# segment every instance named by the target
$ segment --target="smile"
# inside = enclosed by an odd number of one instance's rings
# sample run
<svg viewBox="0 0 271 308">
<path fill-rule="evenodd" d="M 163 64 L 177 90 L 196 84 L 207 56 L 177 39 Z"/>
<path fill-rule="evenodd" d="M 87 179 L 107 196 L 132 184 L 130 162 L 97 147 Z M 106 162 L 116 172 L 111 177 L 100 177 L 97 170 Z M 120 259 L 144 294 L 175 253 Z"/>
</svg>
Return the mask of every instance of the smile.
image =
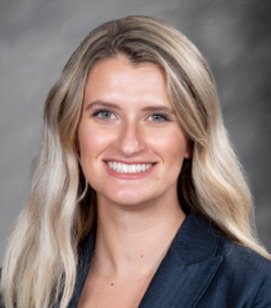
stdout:
<svg viewBox="0 0 271 308">
<path fill-rule="evenodd" d="M 108 161 L 107 164 L 110 169 L 118 173 L 127 174 L 133 174 L 145 172 L 151 168 L 153 164 L 152 163 L 134 164 L 128 164 L 117 162 Z"/>
</svg>

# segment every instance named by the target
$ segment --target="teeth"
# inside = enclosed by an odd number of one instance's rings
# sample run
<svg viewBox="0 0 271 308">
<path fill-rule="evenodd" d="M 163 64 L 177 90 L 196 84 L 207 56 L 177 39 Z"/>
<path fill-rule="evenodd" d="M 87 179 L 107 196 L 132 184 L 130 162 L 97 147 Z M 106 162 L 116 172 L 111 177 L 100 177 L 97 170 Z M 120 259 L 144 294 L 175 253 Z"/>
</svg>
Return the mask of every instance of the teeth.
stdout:
<svg viewBox="0 0 271 308">
<path fill-rule="evenodd" d="M 149 169 L 152 165 L 151 163 L 141 164 L 126 164 L 118 162 L 107 162 L 109 168 L 116 172 L 121 173 L 137 173 L 144 172 Z"/>
</svg>

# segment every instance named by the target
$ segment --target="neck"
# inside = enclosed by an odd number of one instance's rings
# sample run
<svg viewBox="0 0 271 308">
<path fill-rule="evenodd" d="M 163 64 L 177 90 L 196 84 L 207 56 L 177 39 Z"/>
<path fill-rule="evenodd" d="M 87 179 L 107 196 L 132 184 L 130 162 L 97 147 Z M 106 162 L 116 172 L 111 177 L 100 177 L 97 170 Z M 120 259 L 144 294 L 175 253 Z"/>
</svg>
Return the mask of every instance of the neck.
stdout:
<svg viewBox="0 0 271 308">
<path fill-rule="evenodd" d="M 98 221 L 97 228 L 95 252 L 92 264 L 93 270 L 103 275 L 117 276 L 134 275 L 145 275 L 155 272 L 158 266 L 165 255 L 170 245 L 185 217 L 185 216 L 177 200 L 171 203 L 159 202 L 152 206 L 147 206 L 137 210 L 125 207 L 115 206 L 106 202 L 101 200 L 98 204 Z"/>
</svg>

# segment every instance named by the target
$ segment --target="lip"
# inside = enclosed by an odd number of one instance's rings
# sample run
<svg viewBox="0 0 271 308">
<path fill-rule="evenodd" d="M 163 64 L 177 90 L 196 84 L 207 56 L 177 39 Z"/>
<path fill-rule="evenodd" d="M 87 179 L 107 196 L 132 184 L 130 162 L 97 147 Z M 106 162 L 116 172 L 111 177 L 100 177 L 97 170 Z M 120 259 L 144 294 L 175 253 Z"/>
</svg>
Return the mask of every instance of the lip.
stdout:
<svg viewBox="0 0 271 308">
<path fill-rule="evenodd" d="M 138 179 L 143 178 L 150 174 L 154 168 L 157 163 L 156 162 L 146 161 L 129 161 L 129 162 L 121 160 L 111 159 L 106 159 L 108 160 L 104 160 L 104 163 L 106 171 L 112 176 L 122 179 Z M 147 170 L 134 173 L 124 173 L 118 172 L 110 168 L 108 165 L 109 162 L 115 163 L 113 162 L 129 165 L 146 165 L 151 164 L 150 168 L 147 169 Z"/>
</svg>

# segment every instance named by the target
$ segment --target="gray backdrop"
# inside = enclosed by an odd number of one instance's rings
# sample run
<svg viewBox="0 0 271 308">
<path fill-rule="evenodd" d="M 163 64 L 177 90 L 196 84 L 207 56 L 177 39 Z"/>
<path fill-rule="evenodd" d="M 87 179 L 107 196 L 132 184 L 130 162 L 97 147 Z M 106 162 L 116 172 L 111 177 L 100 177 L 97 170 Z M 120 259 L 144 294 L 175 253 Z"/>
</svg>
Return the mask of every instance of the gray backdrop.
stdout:
<svg viewBox="0 0 271 308">
<path fill-rule="evenodd" d="M 60 71 L 71 53 L 88 32 L 94 27 L 107 20 L 131 14 L 146 14 L 164 18 L 186 34 L 199 48 L 208 60 L 216 78 L 226 125 L 234 145 L 243 165 L 255 199 L 257 225 L 260 239 L 271 250 L 271 228 L 270 224 L 271 212 L 270 202 L 271 198 L 269 177 L 271 172 L 269 160 L 271 150 L 270 141 L 271 124 L 270 117 L 270 54 L 271 49 L 270 30 L 270 2 L 253 0 L 148 0 L 58 0 L 0 0 L 0 158 L 0 264 L 2 259 L 8 235 L 18 213 L 25 203 L 29 192 L 31 179 L 31 164 L 38 151 L 42 124 L 42 112 L 44 100 L 49 89 L 59 76 Z"/>
</svg>

